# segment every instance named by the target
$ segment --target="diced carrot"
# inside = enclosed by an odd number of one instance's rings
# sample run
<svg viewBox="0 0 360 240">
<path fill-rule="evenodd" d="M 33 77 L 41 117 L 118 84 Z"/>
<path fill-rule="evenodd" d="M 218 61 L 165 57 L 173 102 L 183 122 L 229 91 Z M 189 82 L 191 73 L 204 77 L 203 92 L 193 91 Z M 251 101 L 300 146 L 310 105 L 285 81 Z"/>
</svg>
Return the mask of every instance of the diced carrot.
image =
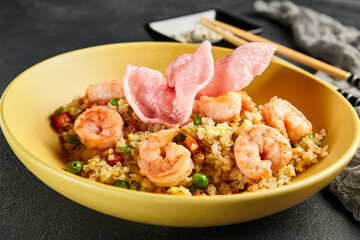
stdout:
<svg viewBox="0 0 360 240">
<path fill-rule="evenodd" d="M 187 149 L 193 154 L 199 151 L 201 151 L 201 147 L 194 138 L 189 135 L 187 135 L 184 141 L 184 143 Z"/>
<path fill-rule="evenodd" d="M 73 119 L 70 113 L 68 112 L 64 112 L 53 118 L 52 119 L 52 126 L 53 124 L 54 128 L 59 129 L 66 127 L 69 123 L 73 122 Z"/>
<path fill-rule="evenodd" d="M 112 166 L 116 164 L 118 162 L 123 162 L 124 158 L 121 156 L 115 153 L 111 153 L 113 154 L 110 154 L 107 160 L 107 163 Z M 114 156 L 115 157 L 110 157 L 110 156 Z"/>
<path fill-rule="evenodd" d="M 193 196 L 207 196 L 201 189 L 197 189 L 195 193 L 194 192 Z"/>
</svg>

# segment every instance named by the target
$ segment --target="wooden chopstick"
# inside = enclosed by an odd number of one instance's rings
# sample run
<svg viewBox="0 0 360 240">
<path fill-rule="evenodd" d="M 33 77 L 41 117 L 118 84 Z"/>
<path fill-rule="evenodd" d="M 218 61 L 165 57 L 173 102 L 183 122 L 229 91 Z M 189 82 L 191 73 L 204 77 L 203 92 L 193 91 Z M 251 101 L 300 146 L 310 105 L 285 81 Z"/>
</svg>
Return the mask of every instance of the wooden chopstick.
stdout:
<svg viewBox="0 0 360 240">
<path fill-rule="evenodd" d="M 235 46 L 239 46 L 249 42 L 248 41 L 240 37 L 236 36 L 230 31 L 226 30 L 219 26 L 212 23 L 214 21 L 212 20 L 206 19 L 203 17 L 201 17 L 200 22 L 201 24 L 215 32 L 221 35 L 225 41 L 227 41 Z M 355 97 L 350 93 L 335 86 L 333 87 L 340 93 L 354 106 L 360 106 L 360 98 Z M 350 73 L 346 73 L 351 75 L 347 77 L 353 80 L 353 81 L 347 79 L 348 82 L 354 85 L 354 78 L 356 82 L 360 78 L 358 78 Z M 280 61 L 288 63 L 288 62 L 279 57 L 278 57 L 274 55 L 272 58 L 278 60 L 276 61 Z M 268 41 L 266 41 L 272 43 L 274 42 Z M 311 58 L 311 57 L 305 55 L 305 56 Z M 323 63 L 324 64 L 328 65 L 329 64 Z M 304 55 L 300 53 L 298 54 Z M 342 71 L 344 70 L 338 69 Z M 317 61 L 319 60 L 314 59 Z M 278 45 L 280 44 L 275 44 Z"/>
<path fill-rule="evenodd" d="M 347 80 L 351 83 L 349 78 L 352 78 L 353 76 L 351 73 L 316 59 L 274 42 L 259 36 L 225 23 L 217 20 L 213 20 L 203 17 L 200 18 L 200 23 L 203 24 L 209 23 L 222 28 L 232 33 L 241 38 L 251 42 L 264 42 L 273 44 L 277 46 L 277 53 L 289 59 L 293 60 L 313 69 L 323 71 L 329 75 L 341 80 Z"/>
<path fill-rule="evenodd" d="M 224 40 L 234 45 L 235 46 L 240 46 L 246 43 L 248 43 L 248 41 L 235 35 L 229 31 L 225 30 L 222 28 L 213 24 L 203 20 L 204 19 L 200 19 L 200 23 L 206 27 L 219 34 L 223 37 Z M 288 63 L 287 61 L 286 61 L 281 58 L 274 55 L 272 58 L 277 60 L 278 61 L 282 61 Z"/>
</svg>

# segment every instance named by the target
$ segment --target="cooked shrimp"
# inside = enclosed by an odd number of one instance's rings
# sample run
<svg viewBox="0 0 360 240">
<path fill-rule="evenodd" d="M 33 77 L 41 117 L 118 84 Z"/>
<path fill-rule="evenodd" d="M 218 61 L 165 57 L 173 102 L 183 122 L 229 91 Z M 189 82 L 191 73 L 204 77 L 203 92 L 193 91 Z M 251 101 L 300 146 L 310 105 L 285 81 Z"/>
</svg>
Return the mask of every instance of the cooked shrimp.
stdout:
<svg viewBox="0 0 360 240">
<path fill-rule="evenodd" d="M 215 122 L 221 122 L 230 121 L 240 117 L 240 113 L 246 110 L 250 111 L 254 111 L 256 109 L 255 104 L 247 94 L 246 92 L 242 91 L 231 91 L 216 97 L 201 96 L 199 100 L 194 101 L 193 111 L 199 113 L 200 117 L 201 116 L 211 117 Z"/>
<path fill-rule="evenodd" d="M 262 110 L 262 114 L 265 120 L 266 124 L 275 128 L 282 134 L 287 138 L 290 138 L 291 142 L 296 142 L 302 137 L 312 132 L 312 125 L 310 121 L 296 108 L 292 104 L 285 100 L 280 99 L 275 96 L 269 102 L 265 104 Z"/>
<path fill-rule="evenodd" d="M 154 184 L 161 187 L 166 187 L 175 186 L 191 174 L 193 168 L 193 164 L 190 151 L 183 146 L 170 141 L 180 132 L 178 126 L 177 126 L 167 130 L 162 130 L 156 133 L 150 134 L 143 142 L 139 150 L 138 165 L 140 169 L 140 173 L 146 176 Z"/>
<path fill-rule="evenodd" d="M 119 139 L 123 136 L 123 125 L 124 123 L 120 115 L 114 110 L 106 106 L 96 106 L 88 109 L 79 116 L 76 120 L 74 124 L 74 129 L 80 140 L 84 144 L 90 149 L 105 150 L 114 146 Z"/>
<path fill-rule="evenodd" d="M 281 168 L 285 166 L 291 159 L 292 155 L 291 147 L 289 142 L 280 132 L 273 128 L 265 125 L 253 125 L 241 132 L 235 142 L 234 151 L 236 164 L 241 172 L 250 179 L 258 180 L 259 179 L 271 177 L 273 173 L 277 172 Z"/>
<path fill-rule="evenodd" d="M 92 84 L 86 89 L 86 95 L 84 95 L 88 98 L 90 102 L 100 104 L 107 104 L 111 99 L 116 97 L 119 98 L 124 98 L 124 93 L 122 80 L 112 80 L 114 81 L 109 81 Z"/>
</svg>

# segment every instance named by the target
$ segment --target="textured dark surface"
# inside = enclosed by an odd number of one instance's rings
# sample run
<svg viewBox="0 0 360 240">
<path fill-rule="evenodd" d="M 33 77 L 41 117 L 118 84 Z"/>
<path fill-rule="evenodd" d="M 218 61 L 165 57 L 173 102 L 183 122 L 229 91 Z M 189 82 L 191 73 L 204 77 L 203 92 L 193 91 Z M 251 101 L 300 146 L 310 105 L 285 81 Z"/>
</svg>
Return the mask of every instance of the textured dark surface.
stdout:
<svg viewBox="0 0 360 240">
<path fill-rule="evenodd" d="M 325 189 L 300 204 L 278 214 L 254 221 L 229 226 L 204 228 L 177 228 L 147 225 L 114 218 L 89 209 L 66 198 L 45 185 L 30 172 L 26 168 L 14 154 L 1 133 L 0 140 L 0 239 L 170 239 L 174 238 L 195 239 L 358 239 L 360 235 L 360 225 L 340 203 L 338 199 Z M 2 93 L 10 82 L 19 74 L 36 63 L 62 53 L 81 48 L 109 43 L 152 40 L 143 27 L 146 22 L 212 8 L 222 9 L 258 24 L 265 29 L 262 36 L 298 50 L 294 43 L 289 30 L 268 19 L 257 15 L 252 8 L 253 1 L 244 0 L 180 1 L 118 1 L 114 0 L 98 1 L 56 1 L 0 0 L 0 92 Z M 360 1 L 322 0 L 298 0 L 293 2 L 309 7 L 327 14 L 347 25 L 351 25 L 360 29 Z M 24 107 L 29 107 L 24 102 Z"/>
</svg>

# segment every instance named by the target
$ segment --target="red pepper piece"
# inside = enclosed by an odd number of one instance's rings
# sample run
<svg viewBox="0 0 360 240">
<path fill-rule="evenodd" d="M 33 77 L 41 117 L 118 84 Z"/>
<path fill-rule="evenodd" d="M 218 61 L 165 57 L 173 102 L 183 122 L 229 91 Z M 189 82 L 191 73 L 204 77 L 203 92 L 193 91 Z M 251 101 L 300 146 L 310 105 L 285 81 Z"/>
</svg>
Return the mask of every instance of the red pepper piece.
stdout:
<svg viewBox="0 0 360 240">
<path fill-rule="evenodd" d="M 69 124 L 73 122 L 73 119 L 70 113 L 68 112 L 64 112 L 53 118 L 52 119 L 52 124 L 56 129 L 60 129 L 63 128 Z"/>
<path fill-rule="evenodd" d="M 112 155 L 114 156 L 114 160 L 109 160 L 109 159 L 108 157 L 107 163 L 112 166 L 116 164 L 116 163 L 120 161 L 121 162 L 125 161 L 123 160 L 125 159 L 121 156 L 115 153 L 113 153 L 108 156 Z"/>
</svg>

